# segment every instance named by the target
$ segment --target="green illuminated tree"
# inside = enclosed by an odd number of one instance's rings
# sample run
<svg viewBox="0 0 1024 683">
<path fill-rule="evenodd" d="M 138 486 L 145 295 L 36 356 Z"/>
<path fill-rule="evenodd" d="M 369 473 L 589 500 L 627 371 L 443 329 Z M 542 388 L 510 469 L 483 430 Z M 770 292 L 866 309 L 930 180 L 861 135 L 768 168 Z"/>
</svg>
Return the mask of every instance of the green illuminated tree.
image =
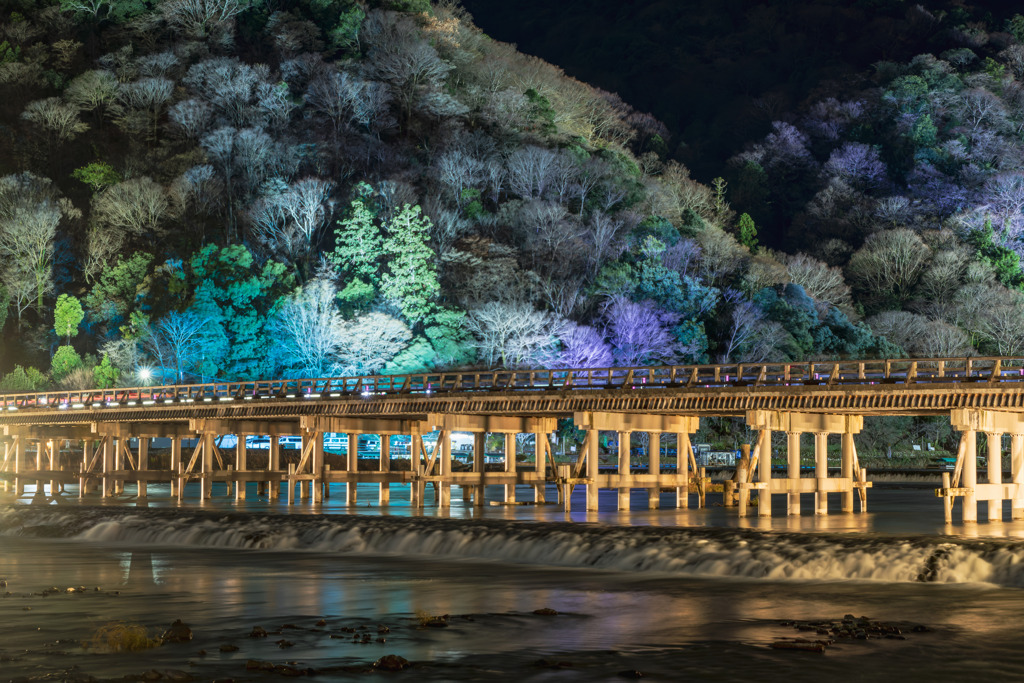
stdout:
<svg viewBox="0 0 1024 683">
<path fill-rule="evenodd" d="M 84 312 L 80 302 L 76 297 L 61 293 L 56 302 L 54 312 L 54 330 L 59 337 L 63 337 L 69 345 L 71 338 L 77 335 L 79 326 L 84 318 Z"/>
<path fill-rule="evenodd" d="M 398 306 L 404 316 L 414 325 L 424 320 L 432 311 L 434 302 L 440 291 L 436 262 L 437 256 L 428 244 L 430 225 L 429 218 L 422 216 L 420 207 L 405 205 L 387 225 L 387 236 L 384 242 L 384 251 L 388 260 L 388 269 L 381 279 L 381 291 L 385 298 Z"/>
</svg>

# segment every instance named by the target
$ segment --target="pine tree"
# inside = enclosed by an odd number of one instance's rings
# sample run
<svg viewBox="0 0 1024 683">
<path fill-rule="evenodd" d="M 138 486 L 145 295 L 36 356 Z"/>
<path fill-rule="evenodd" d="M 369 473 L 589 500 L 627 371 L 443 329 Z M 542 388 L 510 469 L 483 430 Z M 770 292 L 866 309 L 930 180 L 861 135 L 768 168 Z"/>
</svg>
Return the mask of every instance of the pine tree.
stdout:
<svg viewBox="0 0 1024 683">
<path fill-rule="evenodd" d="M 388 262 L 387 271 L 381 278 L 381 291 L 386 299 L 396 304 L 408 321 L 414 325 L 424 320 L 433 311 L 433 303 L 440 291 L 435 254 L 428 244 L 430 224 L 429 219 L 421 215 L 421 207 L 405 205 L 387 226 L 387 235 L 384 241 L 384 252 Z"/>
</svg>

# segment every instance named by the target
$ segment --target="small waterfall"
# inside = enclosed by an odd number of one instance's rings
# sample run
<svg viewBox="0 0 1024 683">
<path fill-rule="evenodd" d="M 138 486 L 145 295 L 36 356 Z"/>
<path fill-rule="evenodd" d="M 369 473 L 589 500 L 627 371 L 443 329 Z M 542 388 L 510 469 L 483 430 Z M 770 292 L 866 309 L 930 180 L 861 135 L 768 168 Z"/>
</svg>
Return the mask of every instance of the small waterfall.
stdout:
<svg viewBox="0 0 1024 683">
<path fill-rule="evenodd" d="M 726 529 L 597 526 L 560 523 L 519 523 L 495 520 L 465 520 L 337 515 L 283 515 L 126 508 L 42 508 L 15 506 L 0 510 L 0 536 L 52 538 L 114 546 L 205 547 L 254 551 L 286 551 L 492 561 L 526 565 L 567 567 L 676 576 L 781 581 L 843 581 L 982 583 L 1024 587 L 1024 544 L 1008 541 L 954 541 L 924 537 L 894 537 L 784 533 Z"/>
</svg>

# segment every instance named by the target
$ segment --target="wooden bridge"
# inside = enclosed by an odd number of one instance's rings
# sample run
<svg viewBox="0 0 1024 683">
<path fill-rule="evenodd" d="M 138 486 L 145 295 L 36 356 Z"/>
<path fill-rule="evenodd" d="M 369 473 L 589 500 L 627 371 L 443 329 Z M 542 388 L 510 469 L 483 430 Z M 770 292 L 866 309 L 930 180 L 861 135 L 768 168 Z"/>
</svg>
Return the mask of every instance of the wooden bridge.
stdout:
<svg viewBox="0 0 1024 683">
<path fill-rule="evenodd" d="M 975 358 L 468 372 L 152 386 L 80 391 L 54 391 L 0 396 L 0 420 L 4 445 L 0 476 L 21 495 L 27 482 L 36 482 L 37 491 L 75 482 L 81 496 L 97 489 L 104 496 L 122 492 L 126 482 L 136 482 L 138 496 L 146 496 L 148 482 L 170 482 L 171 496 L 183 497 L 187 481 L 199 481 L 202 497 L 211 497 L 213 482 L 224 482 L 236 498 L 245 498 L 245 482 L 257 482 L 257 491 L 276 498 L 283 487 L 291 503 L 299 486 L 299 498 L 320 502 L 334 483 L 345 483 L 348 504 L 356 504 L 356 483 L 378 483 L 380 504 L 387 504 L 392 485 L 409 485 L 412 505 L 424 506 L 426 485 L 436 488 L 435 504 L 448 507 L 453 485 L 474 505 L 483 505 L 485 486 L 503 486 L 505 502 L 515 502 L 517 485 L 533 486 L 535 500 L 542 503 L 546 486 L 552 483 L 567 510 L 574 486 L 586 485 L 586 509 L 596 511 L 598 489 L 617 489 L 620 509 L 628 509 L 632 491 L 646 488 L 650 508 L 657 507 L 662 489 L 674 489 L 678 507 L 687 507 L 691 488 L 702 504 L 704 483 L 689 443 L 702 417 L 737 416 L 757 433 L 749 465 L 738 481 L 739 512 L 745 515 L 756 491 L 758 516 L 770 516 L 772 495 L 786 495 L 788 514 L 799 514 L 801 493 L 815 494 L 814 513 L 826 515 L 828 494 L 840 496 L 842 512 L 853 512 L 856 496 L 863 512 L 870 483 L 858 462 L 855 441 L 865 418 L 890 415 L 946 415 L 962 434 L 955 469 L 938 491 L 950 521 L 954 499 L 963 498 L 963 521 L 977 521 L 978 501 L 987 501 L 988 520 L 1003 518 L 1003 501 L 1010 501 L 1012 519 L 1024 519 L 1024 358 Z M 574 463 L 557 463 L 549 440 L 560 418 L 570 418 L 586 434 Z M 471 471 L 454 471 L 450 435 L 455 432 L 474 434 Z M 617 471 L 606 475 L 599 470 L 599 432 L 617 432 Z M 380 435 L 381 455 L 373 471 L 359 467 L 358 435 Z M 773 431 L 787 433 L 787 476 L 773 478 L 770 453 Z M 648 472 L 638 474 L 630 469 L 630 434 L 648 433 Z M 333 468 L 325 461 L 325 433 L 346 433 L 348 442 L 343 466 Z M 409 436 L 412 457 L 408 471 L 393 470 L 390 443 L 393 435 Z M 504 434 L 502 471 L 488 471 L 483 446 L 487 434 Z M 245 435 L 269 436 L 269 454 L 259 469 L 250 468 Z M 800 476 L 800 434 L 814 433 L 815 477 Z M 535 434 L 534 466 L 517 471 L 516 434 Z M 170 439 L 169 465 L 155 470 L 149 466 L 150 438 Z M 987 481 L 977 482 L 977 439 L 980 431 L 987 437 Z M 842 456 L 839 476 L 828 476 L 828 439 L 839 438 Z M 283 466 L 281 436 L 302 438 L 296 461 Z M 661 437 L 676 443 L 674 471 L 662 472 Z M 1002 435 L 1010 434 L 1012 481 L 1002 482 Z M 216 444 L 224 435 L 236 435 L 238 445 L 231 454 Z M 74 464 L 62 457 L 62 445 L 73 444 Z M 432 448 L 425 448 L 423 435 L 440 432 Z"/>
</svg>

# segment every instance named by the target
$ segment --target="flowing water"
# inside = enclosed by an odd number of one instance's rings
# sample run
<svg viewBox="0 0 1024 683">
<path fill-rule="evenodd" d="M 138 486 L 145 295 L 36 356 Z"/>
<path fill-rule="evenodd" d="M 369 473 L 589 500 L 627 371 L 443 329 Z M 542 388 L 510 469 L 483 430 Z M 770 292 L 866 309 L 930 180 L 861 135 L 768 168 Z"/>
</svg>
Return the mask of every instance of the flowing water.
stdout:
<svg viewBox="0 0 1024 683">
<path fill-rule="evenodd" d="M 392 677 L 397 680 L 615 681 L 641 673 L 645 680 L 999 680 L 1024 677 L 1024 522 L 943 526 L 941 504 L 927 485 L 889 484 L 871 490 L 868 514 L 737 519 L 734 510 L 714 505 L 704 510 L 647 510 L 643 493 L 634 494 L 637 510 L 615 512 L 615 491 L 601 492 L 601 511 L 564 513 L 554 506 L 464 506 L 457 500 L 445 515 L 433 508 L 414 515 L 401 488 L 395 487 L 389 508 L 363 505 L 347 513 L 340 486 L 323 506 L 286 505 L 256 497 L 253 486 L 245 503 L 217 497 L 200 505 L 190 489 L 185 507 L 168 498 L 166 487 L 150 486 L 150 498 L 77 499 L 71 486 L 66 497 L 44 500 L 0 495 L 0 623 L 0 680 L 197 680 L 271 681 L 301 675 L 324 681 Z M 113 652 L 96 633 L 112 624 L 141 625 L 156 637 L 177 618 L 189 625 L 194 639 L 135 652 Z M 823 653 L 771 647 L 798 640 L 832 642 Z M 385 655 L 399 655 L 411 664 L 401 672 L 372 668 Z M 360 486 L 360 500 L 376 499 L 376 486 Z M 257 626 L 268 636 L 249 637 Z"/>
</svg>

